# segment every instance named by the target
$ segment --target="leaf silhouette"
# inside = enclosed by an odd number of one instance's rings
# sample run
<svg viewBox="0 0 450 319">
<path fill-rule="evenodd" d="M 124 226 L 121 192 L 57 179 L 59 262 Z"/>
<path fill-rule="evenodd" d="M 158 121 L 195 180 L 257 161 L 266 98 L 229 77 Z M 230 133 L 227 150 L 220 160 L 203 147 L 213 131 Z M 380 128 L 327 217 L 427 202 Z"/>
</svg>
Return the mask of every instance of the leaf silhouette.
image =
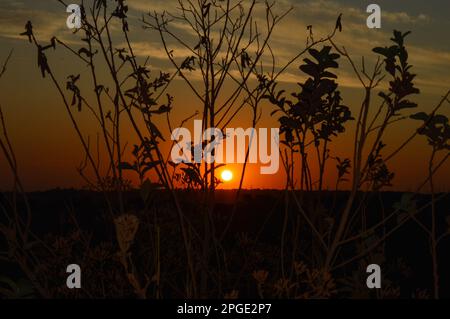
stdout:
<svg viewBox="0 0 450 319">
<path fill-rule="evenodd" d="M 33 29 L 33 27 L 31 21 L 28 21 L 25 26 L 25 32 L 21 33 L 20 34 L 20 35 L 25 36 L 27 36 L 30 43 L 32 43 Z"/>
<path fill-rule="evenodd" d="M 206 3 L 208 4 L 204 4 L 202 7 L 202 15 L 204 18 L 208 15 L 210 11 L 211 3 Z"/>
<path fill-rule="evenodd" d="M 48 50 L 46 49 L 53 48 L 55 51 L 56 47 L 56 37 L 52 37 L 49 45 L 46 46 L 42 48 L 43 51 Z"/>
<path fill-rule="evenodd" d="M 78 111 L 80 112 L 82 107 L 82 100 L 81 93 L 76 83 L 79 79 L 81 75 L 73 76 L 75 75 L 71 75 L 67 77 L 70 81 L 67 82 L 66 87 L 69 90 L 73 92 L 71 106 L 77 104 Z"/>
<path fill-rule="evenodd" d="M 40 68 L 42 76 L 44 79 L 46 73 L 50 73 L 50 69 L 48 63 L 46 55 L 44 54 L 42 46 L 38 45 L 38 56 L 37 61 L 39 69 Z"/>
<path fill-rule="evenodd" d="M 135 170 L 135 167 L 129 163 L 127 162 L 122 162 L 117 166 L 121 169 L 124 170 Z"/>
<path fill-rule="evenodd" d="M 413 81 L 417 75 L 410 73 L 411 66 L 408 62 L 408 53 L 404 45 L 404 39 L 411 32 L 407 32 L 403 34 L 400 31 L 394 30 L 394 36 L 390 39 L 396 44 L 389 47 L 379 47 L 373 48 L 373 52 L 384 56 L 385 69 L 392 77 L 392 81 L 389 82 L 390 86 L 389 89 L 390 93 L 388 94 L 382 92 L 378 94 L 385 100 L 391 112 L 390 116 L 398 115 L 398 111 L 404 109 L 417 107 L 417 104 L 405 98 L 410 95 L 420 93 L 419 89 L 415 88 Z"/>
<path fill-rule="evenodd" d="M 338 17 L 336 23 L 336 27 L 334 28 L 340 31 L 338 32 L 342 32 L 342 14 L 343 16 L 342 12 Z"/>
<path fill-rule="evenodd" d="M 180 69 L 184 70 L 185 69 L 191 71 L 195 71 L 195 68 L 194 68 L 196 57 L 194 56 L 189 56 L 191 57 L 187 57 L 183 62 L 180 67 Z"/>
<path fill-rule="evenodd" d="M 250 58 L 248 54 L 245 50 L 246 49 L 242 49 L 241 56 L 241 67 L 244 69 L 250 66 L 251 62 Z"/>
<path fill-rule="evenodd" d="M 79 55 L 83 55 L 81 54 L 87 55 L 85 56 L 89 58 L 91 57 L 95 54 L 95 53 L 96 52 L 92 53 L 86 48 L 80 48 L 78 52 Z"/>
<path fill-rule="evenodd" d="M 419 113 L 414 114 L 410 116 L 411 119 L 420 120 L 424 121 L 425 123 L 429 118 L 427 114 L 423 112 L 419 112 Z"/>
</svg>

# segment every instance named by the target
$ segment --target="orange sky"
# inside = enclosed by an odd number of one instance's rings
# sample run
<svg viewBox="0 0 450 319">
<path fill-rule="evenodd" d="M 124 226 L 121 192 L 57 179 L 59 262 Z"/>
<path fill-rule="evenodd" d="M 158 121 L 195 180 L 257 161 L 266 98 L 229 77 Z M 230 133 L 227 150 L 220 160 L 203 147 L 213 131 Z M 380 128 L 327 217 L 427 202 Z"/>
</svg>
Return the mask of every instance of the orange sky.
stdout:
<svg viewBox="0 0 450 319">
<path fill-rule="evenodd" d="M 81 187 L 83 183 L 76 170 L 83 158 L 82 149 L 68 118 L 57 92 L 48 79 L 42 79 L 36 66 L 35 51 L 24 38 L 18 36 L 27 20 L 34 20 L 37 37 L 47 41 L 53 33 L 76 48 L 80 47 L 78 37 L 65 28 L 65 13 L 60 11 L 57 2 L 44 5 L 25 1 L 28 5 L 19 10 L 19 2 L 7 0 L 0 5 L 0 62 L 6 57 L 10 49 L 15 50 L 6 74 L 0 81 L 0 101 L 8 122 L 9 133 L 16 151 L 21 175 L 27 190 L 42 190 L 58 187 Z M 409 7 L 394 6 L 390 4 L 381 30 L 368 30 L 362 17 L 366 16 L 364 5 L 359 5 L 354 1 L 305 1 L 309 4 L 296 4 L 293 12 L 280 26 L 274 37 L 274 45 L 281 64 L 305 46 L 306 26 L 313 20 L 317 37 L 327 34 L 334 22 L 336 11 L 344 12 L 344 32 L 336 37 L 336 42 L 345 46 L 359 64 L 361 55 L 366 56 L 369 65 L 375 56 L 371 51 L 372 46 L 387 45 L 393 28 L 404 30 L 412 29 L 413 33 L 408 40 L 411 62 L 414 66 L 414 72 L 418 73 L 417 84 L 423 94 L 414 98 L 422 111 L 430 111 L 449 88 L 450 44 L 435 39 L 430 46 L 430 37 L 435 37 L 450 28 L 439 12 L 420 7 L 420 3 L 413 1 Z M 396 173 L 393 189 L 413 191 L 425 178 L 430 150 L 424 137 L 418 137 L 406 150 L 388 164 L 390 169 Z M 171 71 L 155 35 L 140 28 L 139 14 L 149 2 L 136 1 L 131 4 L 130 23 L 136 52 L 141 62 L 149 55 L 152 68 Z M 172 124 L 176 126 L 185 118 L 202 109 L 199 103 L 181 79 L 177 79 L 168 90 L 175 97 Z M 355 117 L 363 92 L 357 84 L 348 64 L 341 59 L 340 77 L 338 82 L 346 105 L 350 106 Z M 54 52 L 49 52 L 48 56 L 58 78 L 63 82 L 68 74 L 88 74 L 86 66 L 73 60 L 74 59 L 60 48 Z M 259 173 L 259 165 L 250 164 L 244 182 L 244 188 L 284 188 L 285 175 L 282 165 L 277 175 L 264 176 Z M 419 123 L 408 120 L 392 126 L 383 142 L 387 144 L 386 153 L 392 150 L 414 131 Z M 351 157 L 355 121 L 347 125 L 347 132 L 332 142 L 332 156 Z M 296 90 L 296 83 L 305 79 L 298 69 L 299 61 L 282 76 L 281 86 L 288 91 Z M 98 131 L 88 112 L 75 113 L 86 135 L 94 142 Z M 446 163 L 436 177 L 435 183 L 437 191 L 448 191 L 450 187 L 450 164 Z M 12 181 L 4 158 L 0 155 L 0 190 L 10 188 Z M 259 127 L 278 127 L 277 118 L 269 116 L 274 107 L 266 103 Z M 238 119 L 230 123 L 230 127 L 250 127 L 249 111 L 245 110 Z M 238 177 L 243 165 L 231 165 L 227 168 L 234 172 L 235 179 L 220 188 L 234 188 L 238 186 Z M 123 139 L 129 143 L 128 157 L 136 138 L 129 127 L 122 127 Z M 335 183 L 335 162 L 330 160 L 326 186 L 332 189 Z M 152 5 L 158 8 L 173 8 L 171 1 L 154 1 Z M 82 82 L 80 89 L 84 92 L 92 92 L 88 82 Z M 449 108 L 446 104 L 440 112 L 450 116 Z M 435 31 L 434 36 L 427 36 L 423 29 Z M 174 46 L 181 59 L 184 51 Z M 281 6 L 289 5 L 289 0 L 280 1 Z M 162 131 L 167 138 L 169 131 L 166 126 Z M 137 180 L 134 176 L 126 174 L 130 179 Z M 169 141 L 163 148 L 169 150 Z"/>
</svg>

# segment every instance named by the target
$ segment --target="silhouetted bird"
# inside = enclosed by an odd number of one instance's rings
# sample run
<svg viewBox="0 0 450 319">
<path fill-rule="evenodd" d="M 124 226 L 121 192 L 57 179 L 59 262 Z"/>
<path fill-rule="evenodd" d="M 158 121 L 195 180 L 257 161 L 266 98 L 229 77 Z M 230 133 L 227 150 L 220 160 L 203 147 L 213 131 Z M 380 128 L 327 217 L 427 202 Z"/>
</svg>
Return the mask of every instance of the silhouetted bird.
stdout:
<svg viewBox="0 0 450 319">
<path fill-rule="evenodd" d="M 31 21 L 28 21 L 25 26 L 25 30 L 27 30 L 19 35 L 24 35 L 28 36 L 29 41 L 31 44 L 32 40 L 33 30 L 32 32 L 33 27 Z"/>
</svg>

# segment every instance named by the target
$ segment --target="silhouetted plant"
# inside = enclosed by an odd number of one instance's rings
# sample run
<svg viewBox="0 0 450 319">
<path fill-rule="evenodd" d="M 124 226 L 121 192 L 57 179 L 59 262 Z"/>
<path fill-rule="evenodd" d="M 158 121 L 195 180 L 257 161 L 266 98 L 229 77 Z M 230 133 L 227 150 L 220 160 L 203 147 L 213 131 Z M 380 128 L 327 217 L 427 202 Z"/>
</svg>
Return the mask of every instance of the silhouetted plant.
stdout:
<svg viewBox="0 0 450 319">
<path fill-rule="evenodd" d="M 158 101 L 173 77 L 161 72 L 157 77 L 151 77 L 147 62 L 141 63 L 133 52 L 133 47 L 129 39 L 128 7 L 123 0 L 113 2 L 92 0 L 90 7 L 81 5 L 81 28 L 74 33 L 80 34 L 81 47 L 75 50 L 62 41 L 54 37 L 50 40 L 50 44 L 44 46 L 36 39 L 31 21 L 27 22 L 24 34 L 37 49 L 38 65 L 43 77 L 49 76 L 61 97 L 72 124 L 83 147 L 86 157 L 79 169 L 80 174 L 91 188 L 98 187 L 104 194 L 110 217 L 125 214 L 124 191 L 128 190 L 126 180 L 123 176 L 124 169 L 136 171 L 143 187 L 156 184 L 168 190 L 171 195 L 184 239 L 189 269 L 193 275 L 192 255 L 187 246 L 188 241 L 185 220 L 166 165 L 161 152 L 159 143 L 165 140 L 154 118 L 165 116 L 172 110 L 172 97 L 166 93 L 167 103 Z M 51 48 L 55 49 L 57 45 L 66 49 L 78 59 L 88 65 L 89 75 L 71 75 L 67 76 L 66 88 L 72 96 L 69 100 L 52 70 L 46 51 Z M 94 117 L 102 134 L 102 146 L 98 145 L 106 150 L 107 161 L 102 163 L 100 157 L 95 158 L 90 147 L 89 139 L 85 137 L 78 122 L 73 113 L 72 106 L 77 106 L 78 111 L 89 111 Z M 132 153 L 136 160 L 132 165 L 123 160 L 124 146 L 121 136 L 121 128 L 125 121 L 130 124 L 139 142 L 139 147 L 134 149 Z M 77 83 L 88 77 L 92 80 L 95 96 L 92 102 L 85 98 Z M 114 42 L 111 34 L 113 25 L 121 24 L 121 34 L 126 44 L 118 47 Z M 104 63 L 109 77 L 104 83 L 100 82 L 98 63 Z M 137 282 L 139 275 L 133 278 L 128 277 L 130 283 L 134 288 L 146 286 Z M 145 183 L 146 177 L 150 178 L 150 170 L 156 177 L 157 181 Z M 90 169 L 95 177 L 91 180 L 90 174 L 85 174 L 84 169 Z M 146 292 L 136 289 L 136 293 L 142 297 Z M 112 187 L 117 197 L 108 196 Z M 141 121 L 145 123 L 144 128 L 137 124 Z M 115 185 L 109 185 L 111 181 Z"/>
<path fill-rule="evenodd" d="M 374 153 L 369 155 L 367 163 L 367 173 L 365 177 L 366 179 L 362 181 L 363 183 L 366 181 L 370 183 L 373 191 L 378 191 L 382 188 L 386 186 L 392 186 L 392 181 L 395 174 L 389 171 L 386 164 L 382 158 L 381 151 L 386 145 L 380 141 Z"/>
<path fill-rule="evenodd" d="M 329 158 L 328 144 L 332 138 L 345 131 L 344 123 L 353 119 L 349 108 L 341 103 L 342 99 L 338 90 L 338 84 L 334 81 L 338 77 L 329 69 L 338 69 L 339 54 L 331 53 L 331 46 L 324 46 L 321 51 L 310 49 L 309 53 L 316 61 L 312 61 L 308 58 L 304 59 L 305 64 L 300 66 L 300 70 L 310 76 L 304 83 L 298 85 L 302 88 L 299 93 L 292 93 L 293 101 L 283 97 L 284 91 L 276 92 L 277 83 L 268 83 L 270 93 L 266 96 L 270 102 L 278 107 L 272 114 L 282 111 L 283 115 L 279 118 L 280 126 L 280 132 L 284 134 L 284 138 L 282 142 L 292 150 L 300 153 L 302 162 L 301 181 L 301 190 L 304 186 L 310 191 L 314 185 L 308 163 L 308 154 L 307 149 L 309 145 L 313 144 L 317 151 L 317 157 L 319 164 L 319 183 L 318 190 L 322 189 L 323 180 L 326 162 Z M 307 140 L 311 134 L 312 141 Z"/>
<path fill-rule="evenodd" d="M 436 115 L 428 115 L 424 112 L 420 112 L 409 116 L 413 119 L 423 121 L 423 126 L 418 129 L 418 133 L 426 137 L 430 146 L 437 151 L 450 150 L 450 126 L 448 123 L 448 118 L 444 115 L 434 114 Z"/>
<path fill-rule="evenodd" d="M 146 61 L 142 64 L 135 54 L 129 37 L 128 8 L 125 1 L 93 0 L 89 6 L 82 6 L 82 28 L 78 32 L 82 45 L 75 49 L 54 37 L 44 46 L 36 39 L 32 23 L 28 21 L 22 34 L 36 47 L 39 73 L 55 85 L 85 152 L 85 158 L 78 171 L 91 189 L 100 191 L 105 200 L 108 226 L 116 230 L 111 243 L 92 244 L 92 233 L 81 229 L 74 211 L 68 210 L 71 217 L 70 230 L 64 234 L 40 239 L 31 230 L 31 209 L 18 175 L 17 165 L 0 107 L 0 146 L 14 175 L 14 195 L 21 194 L 26 204 L 27 217 L 23 218 L 14 196 L 6 215 L 9 223 L 0 227 L 16 262 L 41 296 L 108 296 L 134 295 L 140 298 L 161 298 L 166 293 L 184 298 L 220 296 L 235 298 L 244 293 L 237 289 L 255 281 L 258 297 L 325 298 L 334 297 L 344 284 L 350 287 L 362 280 L 358 277 L 343 283 L 335 278 L 335 270 L 348 266 L 349 271 L 366 263 L 365 256 L 383 264 L 383 242 L 411 219 L 429 234 L 434 276 L 434 297 L 439 298 L 437 246 L 450 232 L 437 233 L 436 202 L 446 195 L 435 195 L 433 177 L 448 158 L 450 131 L 447 117 L 436 113 L 448 99 L 450 90 L 430 114 L 418 113 L 409 117 L 424 122 L 420 129 L 387 156 L 384 142 L 387 128 L 407 118 L 404 113 L 419 106 L 411 98 L 420 92 L 415 86 L 405 42 L 407 34 L 394 30 L 393 46 L 373 48 L 379 56 L 371 74 L 367 74 L 364 59 L 360 70 L 345 48 L 334 44 L 334 34 L 343 30 L 341 13 L 330 36 L 315 41 L 310 24 L 307 46 L 284 65 L 278 66 L 270 42 L 275 28 L 290 11 L 275 14 L 274 4 L 257 2 L 201 0 L 197 2 L 180 0 L 176 12 L 150 13 L 142 23 L 159 35 L 162 47 L 175 70 L 172 74 L 161 72 L 154 77 Z M 169 131 L 176 101 L 167 91 L 175 77 L 180 77 L 201 103 L 203 128 L 219 126 L 223 131 L 247 106 L 251 112 L 251 127 L 256 127 L 263 113 L 262 103 L 267 100 L 274 106 L 283 139 L 281 153 L 287 180 L 283 197 L 276 200 L 272 209 L 274 213 L 284 210 L 279 244 L 269 245 L 259 239 L 272 213 L 254 238 L 248 234 L 240 235 L 236 245 L 225 240 L 238 205 L 249 153 L 248 148 L 235 201 L 228 218 L 216 214 L 215 190 L 220 182 L 214 173 L 221 165 L 201 163 L 174 164 L 162 153 L 161 144 L 166 142 L 160 120 L 167 120 Z M 367 217 L 368 199 L 393 183 L 394 174 L 387 165 L 416 135 L 424 135 L 432 148 L 427 181 L 431 190 L 431 203 L 420 207 L 414 193 L 404 195 L 389 211 L 381 204 L 381 214 Z M 353 117 L 339 90 L 337 71 L 343 58 L 350 64 L 365 93 L 357 119 L 352 158 L 332 157 L 330 144 L 343 133 Z M 71 74 L 59 81 L 53 72 L 51 60 L 47 58 L 48 50 L 62 47 L 88 67 L 89 74 Z M 65 274 L 61 267 L 76 257 L 86 264 L 87 284 L 73 295 L 60 287 L 59 281 Z M 90 112 L 97 122 L 107 160 L 103 163 L 95 155 L 73 112 Z M 337 191 L 334 195 L 332 207 L 323 199 L 328 159 L 336 159 L 336 192 L 342 182 L 350 181 L 350 190 L 343 202 L 336 205 Z M 306 53 L 310 53 L 299 68 L 306 78 L 291 95 L 278 89 L 281 74 Z M 130 183 L 123 175 L 123 171 L 132 171 L 138 175 L 142 209 L 128 205 L 125 195 L 133 194 Z M 132 159 L 125 159 L 127 141 L 122 141 L 121 126 L 129 124 L 138 141 L 130 152 Z M 381 104 L 373 114 L 374 91 L 385 77 L 383 69 L 390 78 L 387 91 L 380 92 Z M 431 205 L 432 222 L 430 230 L 416 217 Z M 257 28 L 253 15 L 257 6 L 261 6 L 266 14 L 261 23 L 265 28 Z M 95 97 L 90 102 L 80 83 L 90 78 Z M 172 22 L 185 24 L 194 36 L 187 40 L 177 33 L 181 29 Z M 111 34 L 114 25 L 119 25 L 124 44 L 116 45 Z M 391 283 L 380 295 L 399 297 L 398 287 Z M 174 42 L 190 52 L 178 59 L 171 46 Z M 100 80 L 98 65 L 106 66 L 108 80 Z M 438 164 L 433 164 L 437 153 L 448 152 Z M 321 192 L 307 196 L 297 189 Z M 108 270 L 96 275 L 99 264 Z M 204 149 L 205 142 L 190 147 Z M 234 88 L 231 93 L 223 88 L 229 84 Z M 179 228 L 174 227 L 173 218 L 178 218 Z M 13 294 L 15 289 L 7 289 L 6 295 Z M 317 50 L 317 44 L 330 43 Z M 197 112 L 181 123 L 201 114 Z M 261 61 L 272 60 L 268 67 Z M 56 274 L 48 280 L 45 274 Z M 195 81 L 199 73 L 203 81 Z"/>
<path fill-rule="evenodd" d="M 400 110 L 407 108 L 416 108 L 417 104 L 406 99 L 410 95 L 420 93 L 419 89 L 415 88 L 413 81 L 416 75 L 409 72 L 412 66 L 408 64 L 408 53 L 404 45 L 404 38 L 412 32 L 401 33 L 400 31 L 394 30 L 394 37 L 390 39 L 396 44 L 389 47 L 382 48 L 378 47 L 373 49 L 374 52 L 384 56 L 385 69 L 393 78 L 389 83 L 390 85 L 389 90 L 390 94 L 386 94 L 382 92 L 378 93 L 386 102 L 389 107 L 390 116 L 396 116 Z"/>
<path fill-rule="evenodd" d="M 350 159 L 346 158 L 347 159 L 342 159 L 338 157 L 336 157 L 337 164 L 336 167 L 338 172 L 338 176 L 336 184 L 336 190 L 338 190 L 338 184 L 341 182 L 346 181 L 348 180 L 344 177 L 350 173 L 351 163 Z"/>
<path fill-rule="evenodd" d="M 439 291 L 439 282 L 438 259 L 438 245 L 443 238 L 447 237 L 450 233 L 448 230 L 441 235 L 437 234 L 436 208 L 435 207 L 436 200 L 433 179 L 436 169 L 434 165 L 434 161 L 438 152 L 443 151 L 447 151 L 447 154 L 437 167 L 438 169 L 450 155 L 450 126 L 448 123 L 448 118 L 443 115 L 433 113 L 428 115 L 423 112 L 410 115 L 411 119 L 423 121 L 423 125 L 417 130 L 418 134 L 426 137 L 430 146 L 432 147 L 432 151 L 428 167 L 428 177 L 431 193 L 431 229 L 429 230 L 424 227 L 430 239 L 430 244 L 432 260 L 434 285 L 434 296 L 437 300 L 440 296 Z"/>
</svg>

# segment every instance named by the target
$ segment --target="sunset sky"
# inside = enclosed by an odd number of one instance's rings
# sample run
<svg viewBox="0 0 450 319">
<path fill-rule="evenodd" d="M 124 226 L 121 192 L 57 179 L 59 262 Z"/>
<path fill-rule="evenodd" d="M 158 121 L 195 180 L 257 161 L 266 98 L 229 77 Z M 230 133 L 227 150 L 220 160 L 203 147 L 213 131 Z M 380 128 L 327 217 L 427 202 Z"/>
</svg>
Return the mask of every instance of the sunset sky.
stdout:
<svg viewBox="0 0 450 319">
<path fill-rule="evenodd" d="M 28 20 L 32 20 L 36 37 L 44 43 L 54 36 L 77 49 L 81 47 L 80 36 L 72 33 L 66 26 L 67 15 L 63 6 L 57 0 L 1 0 L 0 5 L 0 63 L 6 58 L 10 50 L 14 50 L 7 72 L 0 81 L 0 103 L 6 116 L 9 133 L 17 155 L 20 174 L 27 190 L 43 190 L 58 187 L 81 187 L 83 183 L 76 170 L 83 158 L 83 152 L 56 90 L 49 79 L 42 79 L 36 64 L 36 53 L 25 37 L 19 36 Z M 343 12 L 343 32 L 336 36 L 335 42 L 346 49 L 359 65 L 363 55 L 368 65 L 372 66 L 376 55 L 372 51 L 373 47 L 391 45 L 389 40 L 393 29 L 413 32 L 406 40 L 414 73 L 418 74 L 415 82 L 422 94 L 411 98 L 419 104 L 419 109 L 403 113 L 408 115 L 419 111 L 431 111 L 450 88 L 450 2 L 438 0 L 423 1 L 419 0 L 375 1 L 382 7 L 382 29 L 376 30 L 366 28 L 366 7 L 373 1 L 277 0 L 279 12 L 293 5 L 294 9 L 277 28 L 271 42 L 280 65 L 285 63 L 305 47 L 307 34 L 306 26 L 312 24 L 316 40 L 332 32 L 338 13 Z M 132 42 L 137 56 L 143 62 L 149 56 L 149 64 L 156 75 L 159 70 L 172 72 L 173 68 L 168 62 L 157 35 L 154 31 L 142 29 L 141 17 L 149 11 L 176 10 L 176 0 L 129 0 L 130 11 L 128 15 Z M 396 173 L 393 190 L 414 190 L 426 178 L 427 162 L 431 152 L 424 137 L 417 137 L 412 144 L 389 164 L 390 169 Z M 175 124 L 203 108 L 181 79 L 177 78 L 168 91 L 174 96 Z M 339 82 L 344 101 L 356 116 L 364 92 L 346 61 L 340 59 Z M 87 72 L 87 66 L 75 61 L 64 48 L 58 47 L 56 51 L 48 52 L 49 61 L 62 84 L 68 75 Z M 250 165 L 244 184 L 244 188 L 284 188 L 285 176 L 283 168 L 274 176 L 259 175 L 259 165 Z M 383 141 L 387 146 L 386 153 L 394 149 L 417 128 L 419 122 L 408 120 L 398 125 L 394 124 Z M 332 143 L 332 156 L 351 157 L 355 122 L 348 124 L 346 133 Z M 305 78 L 298 69 L 301 59 L 280 78 L 280 85 L 288 91 L 293 91 Z M 450 191 L 450 162 L 440 169 L 435 182 L 437 191 Z M 13 183 L 4 156 L 0 153 L 0 190 L 9 189 Z M 98 131 L 88 112 L 75 113 L 87 133 L 94 139 Z M 274 108 L 267 103 L 259 127 L 278 127 L 277 118 L 269 115 Z M 230 123 L 230 127 L 251 127 L 249 111 L 245 110 L 242 116 Z M 330 160 L 327 186 L 333 188 L 335 181 L 335 163 Z M 188 55 L 183 48 L 170 44 L 176 58 L 182 59 Z M 190 42 L 194 43 L 192 36 L 187 30 L 180 28 L 179 32 Z M 241 168 L 238 164 L 227 167 L 236 177 Z M 129 132 L 123 131 L 131 147 L 136 138 Z M 445 104 L 440 112 L 450 117 L 450 105 Z M 239 186 L 236 178 L 223 187 L 232 188 Z M 87 83 L 80 86 L 81 90 L 92 90 Z M 387 83 L 383 83 L 381 88 L 386 88 Z"/>
</svg>

